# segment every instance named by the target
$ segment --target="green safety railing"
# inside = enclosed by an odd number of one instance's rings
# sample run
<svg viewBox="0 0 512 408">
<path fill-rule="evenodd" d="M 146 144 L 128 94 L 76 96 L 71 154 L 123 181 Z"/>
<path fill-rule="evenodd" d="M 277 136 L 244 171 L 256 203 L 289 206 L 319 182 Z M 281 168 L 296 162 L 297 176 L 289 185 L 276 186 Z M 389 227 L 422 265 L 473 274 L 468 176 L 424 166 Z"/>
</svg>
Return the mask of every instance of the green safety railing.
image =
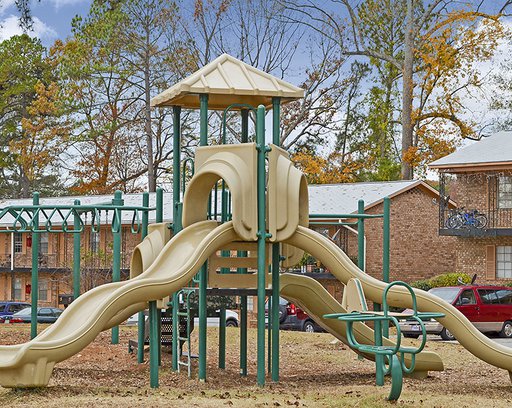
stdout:
<svg viewBox="0 0 512 408">
<path fill-rule="evenodd" d="M 322 317 L 326 318 L 335 319 L 346 322 L 346 338 L 350 347 L 360 353 L 375 355 L 376 385 L 380 386 L 384 385 L 384 375 L 391 375 L 391 389 L 387 400 L 396 401 L 399 397 L 402 390 L 404 373 L 409 374 L 415 370 L 415 356 L 424 349 L 427 338 L 424 320 L 441 318 L 446 316 L 442 313 L 430 312 L 418 312 L 417 307 L 416 295 L 410 285 L 401 281 L 394 281 L 386 286 L 382 296 L 382 313 L 374 313 L 370 311 L 358 311 L 350 313 L 343 313 L 327 314 Z M 390 313 L 387 298 L 390 289 L 395 286 L 401 286 L 406 288 L 411 296 L 412 304 L 412 314 Z M 422 339 L 419 346 L 402 346 L 401 341 L 402 336 L 398 320 L 416 320 L 421 330 Z M 364 323 L 369 322 L 374 322 L 374 344 L 360 344 L 354 336 L 353 327 L 354 322 Z M 397 336 L 395 345 L 383 345 L 383 339 L 384 335 L 383 331 L 384 323 L 391 324 L 396 328 Z M 409 367 L 405 362 L 408 355 L 410 359 Z"/>
</svg>

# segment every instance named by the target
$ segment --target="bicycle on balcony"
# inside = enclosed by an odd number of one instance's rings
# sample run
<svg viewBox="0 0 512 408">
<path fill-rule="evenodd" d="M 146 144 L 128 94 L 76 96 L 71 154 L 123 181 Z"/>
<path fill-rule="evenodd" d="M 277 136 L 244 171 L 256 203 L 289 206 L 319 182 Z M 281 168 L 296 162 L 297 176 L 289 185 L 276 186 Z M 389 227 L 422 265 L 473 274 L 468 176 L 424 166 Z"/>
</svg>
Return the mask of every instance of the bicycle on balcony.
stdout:
<svg viewBox="0 0 512 408">
<path fill-rule="evenodd" d="M 448 218 L 445 223 L 446 227 L 450 229 L 471 228 L 475 228 L 482 229 L 486 227 L 488 222 L 487 216 L 475 209 L 467 211 L 464 207 L 459 208 L 450 210 L 450 214 Z"/>
</svg>

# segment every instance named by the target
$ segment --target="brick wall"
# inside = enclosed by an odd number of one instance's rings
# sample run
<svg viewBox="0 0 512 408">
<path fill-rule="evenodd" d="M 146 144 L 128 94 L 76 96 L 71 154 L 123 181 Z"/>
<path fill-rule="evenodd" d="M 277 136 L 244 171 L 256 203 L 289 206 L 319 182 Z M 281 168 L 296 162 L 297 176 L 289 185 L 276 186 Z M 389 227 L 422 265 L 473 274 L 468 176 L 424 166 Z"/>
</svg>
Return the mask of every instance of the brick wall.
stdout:
<svg viewBox="0 0 512 408">
<path fill-rule="evenodd" d="M 456 271 L 455 256 L 456 237 L 443 237 L 438 235 L 438 221 L 439 209 L 437 201 L 433 201 L 433 197 L 420 187 L 416 187 L 391 199 L 390 214 L 390 280 L 402 280 L 409 282 L 430 277 L 444 273 Z M 366 272 L 378 279 L 382 279 L 382 219 L 366 219 L 365 224 L 366 248 Z M 357 263 L 357 237 L 356 233 L 350 233 L 348 240 L 348 255 Z M 340 297 L 342 292 L 342 285 L 331 281 L 321 282 L 331 292 L 336 294 L 336 298 Z M 383 205 L 379 204 L 366 212 L 373 214 L 379 214 L 383 212 Z M 335 232 L 332 227 L 328 229 L 331 235 Z"/>
</svg>

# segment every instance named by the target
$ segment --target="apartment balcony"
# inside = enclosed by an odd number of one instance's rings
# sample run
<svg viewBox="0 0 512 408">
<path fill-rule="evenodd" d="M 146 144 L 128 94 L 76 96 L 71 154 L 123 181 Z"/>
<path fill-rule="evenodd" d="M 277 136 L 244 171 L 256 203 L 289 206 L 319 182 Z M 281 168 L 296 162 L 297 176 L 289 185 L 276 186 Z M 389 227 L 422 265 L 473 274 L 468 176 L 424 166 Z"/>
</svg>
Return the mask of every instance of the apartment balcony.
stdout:
<svg viewBox="0 0 512 408">
<path fill-rule="evenodd" d="M 512 209 L 497 209 L 480 211 L 479 209 L 470 210 L 459 208 L 450 209 L 446 206 L 440 210 L 439 227 L 439 234 L 443 236 L 478 237 L 489 237 L 512 236 Z"/>
</svg>

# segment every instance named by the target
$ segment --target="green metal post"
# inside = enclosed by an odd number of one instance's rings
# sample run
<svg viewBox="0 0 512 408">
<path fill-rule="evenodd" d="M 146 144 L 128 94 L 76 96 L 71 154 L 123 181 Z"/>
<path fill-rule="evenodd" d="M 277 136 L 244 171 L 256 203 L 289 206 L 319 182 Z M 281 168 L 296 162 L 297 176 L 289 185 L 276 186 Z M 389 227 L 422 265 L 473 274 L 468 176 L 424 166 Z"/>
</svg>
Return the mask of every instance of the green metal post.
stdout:
<svg viewBox="0 0 512 408">
<path fill-rule="evenodd" d="M 257 287 L 257 384 L 262 387 L 265 383 L 265 283 L 266 261 L 266 237 L 267 239 L 265 213 L 266 215 L 265 200 L 265 161 L 266 157 L 265 134 L 265 110 L 264 106 L 260 105 L 257 111 L 256 140 L 258 153 L 257 162 L 257 187 L 258 221 L 258 236 Z"/>
<path fill-rule="evenodd" d="M 243 295 L 241 298 L 240 310 L 241 314 L 240 319 L 240 372 L 241 376 L 247 376 L 247 296 Z"/>
<path fill-rule="evenodd" d="M 149 301 L 149 321 L 150 353 L 150 386 L 156 389 L 159 385 L 159 375 L 160 353 L 160 347 L 159 324 L 161 314 L 157 307 L 156 301 Z M 163 190 L 159 187 L 156 191 L 156 222 L 160 224 L 163 220 Z"/>
<path fill-rule="evenodd" d="M 219 360 L 218 365 L 220 369 L 225 369 L 226 349 L 226 309 L 225 305 L 221 305 L 220 309 L 220 313 L 219 320 L 220 318 L 219 327 Z"/>
<path fill-rule="evenodd" d="M 383 281 L 389 283 L 390 261 L 390 198 L 385 196 L 383 203 Z M 385 321 L 383 325 L 383 336 L 387 338 L 389 337 L 389 322 Z"/>
<path fill-rule="evenodd" d="M 248 327 L 247 320 L 247 296 L 242 294 L 240 301 L 240 376 L 247 376 L 247 331 Z M 249 111 L 246 109 L 242 109 L 241 114 L 242 121 L 241 132 L 241 143 L 248 143 L 248 127 Z M 239 251 L 237 255 L 241 257 L 247 257 L 247 251 Z M 247 274 L 247 268 L 238 268 L 237 272 L 243 274 Z"/>
<path fill-rule="evenodd" d="M 177 106 L 173 106 L 173 233 L 176 234 L 181 230 L 182 224 L 180 217 L 180 211 L 177 210 L 180 202 L 180 184 L 181 176 L 180 172 L 181 152 L 181 123 L 180 121 L 181 107 Z M 172 368 L 174 371 L 178 370 L 178 350 L 179 320 L 178 313 L 179 305 L 178 292 L 172 293 L 172 323 L 173 327 L 172 334 Z"/>
<path fill-rule="evenodd" d="M 39 233 L 32 232 L 32 264 L 31 287 L 31 340 L 37 336 L 37 317 L 38 295 L 38 275 L 39 253 Z M 33 221 L 33 227 L 39 230 L 39 216 L 37 210 L 34 210 Z M 39 205 L 39 192 L 33 192 L 33 205 L 35 206 Z"/>
<path fill-rule="evenodd" d="M 150 388 L 157 388 L 159 385 L 159 367 L 158 360 L 159 356 L 158 325 L 158 317 L 160 313 L 157 308 L 156 301 L 150 301 L 149 304 L 150 342 Z"/>
<path fill-rule="evenodd" d="M 365 269 L 365 242 L 364 235 L 365 233 L 364 218 L 359 218 L 357 222 L 358 240 L 358 266 L 363 272 Z M 364 200 L 358 200 L 358 214 L 364 214 Z"/>
<path fill-rule="evenodd" d="M 145 316 L 144 311 L 140 311 L 138 315 L 138 336 L 137 359 L 138 363 L 140 364 L 144 362 L 144 351 L 145 329 Z M 142 226 L 141 241 L 146 237 L 148 233 L 148 229 L 149 217 L 148 211 L 144 211 L 142 215 Z M 143 207 L 149 207 L 149 193 L 144 191 L 142 198 L 142 203 Z"/>
<path fill-rule="evenodd" d="M 156 223 L 163 223 L 163 188 L 156 188 Z M 158 365 L 161 365 L 161 312 L 159 309 L 155 320 L 156 324 L 157 338 L 156 337 L 158 356 Z"/>
<path fill-rule="evenodd" d="M 280 339 L 279 326 L 280 280 L 280 271 L 279 267 L 280 263 L 280 244 L 275 242 L 272 246 L 272 318 L 268 320 L 272 322 L 272 349 L 271 353 L 272 357 L 271 371 L 272 381 L 276 382 L 279 381 L 279 353 L 280 349 L 279 342 Z M 280 147 L 280 103 L 281 101 L 279 97 L 272 97 L 273 113 L 273 129 L 272 133 L 273 137 L 273 144 Z"/>
<path fill-rule="evenodd" d="M 76 232 L 80 227 L 80 216 L 77 210 L 74 214 L 74 224 L 73 245 L 73 299 L 75 300 L 79 297 L 80 293 L 80 248 L 81 234 Z M 80 200 L 75 200 L 73 205 L 80 205 Z"/>
<path fill-rule="evenodd" d="M 273 321 L 272 317 L 273 304 L 272 299 L 273 301 L 272 296 L 270 296 L 267 302 L 268 312 L 267 335 L 267 371 L 270 375 L 272 371 L 272 321 Z"/>
<path fill-rule="evenodd" d="M 201 268 L 199 275 L 199 368 L 198 376 L 200 381 L 206 381 L 206 368 L 207 358 L 206 354 L 207 350 L 207 299 L 206 295 L 207 283 L 207 268 L 205 263 Z M 208 94 L 200 94 L 200 146 L 207 146 L 208 128 Z"/>
<path fill-rule="evenodd" d="M 119 217 L 117 221 L 119 223 L 118 228 L 114 228 L 118 231 L 113 231 L 113 251 L 112 282 L 120 282 L 121 255 L 121 241 L 122 223 L 121 216 L 122 212 L 118 211 Z M 122 192 L 118 190 L 114 194 L 114 198 L 111 203 L 116 206 L 123 206 Z M 117 326 L 112 328 L 111 339 L 112 344 L 119 344 L 119 327 Z"/>
<path fill-rule="evenodd" d="M 383 281 L 389 283 L 390 261 L 390 198 L 385 196 L 383 204 L 384 209 L 383 210 Z"/>
</svg>

